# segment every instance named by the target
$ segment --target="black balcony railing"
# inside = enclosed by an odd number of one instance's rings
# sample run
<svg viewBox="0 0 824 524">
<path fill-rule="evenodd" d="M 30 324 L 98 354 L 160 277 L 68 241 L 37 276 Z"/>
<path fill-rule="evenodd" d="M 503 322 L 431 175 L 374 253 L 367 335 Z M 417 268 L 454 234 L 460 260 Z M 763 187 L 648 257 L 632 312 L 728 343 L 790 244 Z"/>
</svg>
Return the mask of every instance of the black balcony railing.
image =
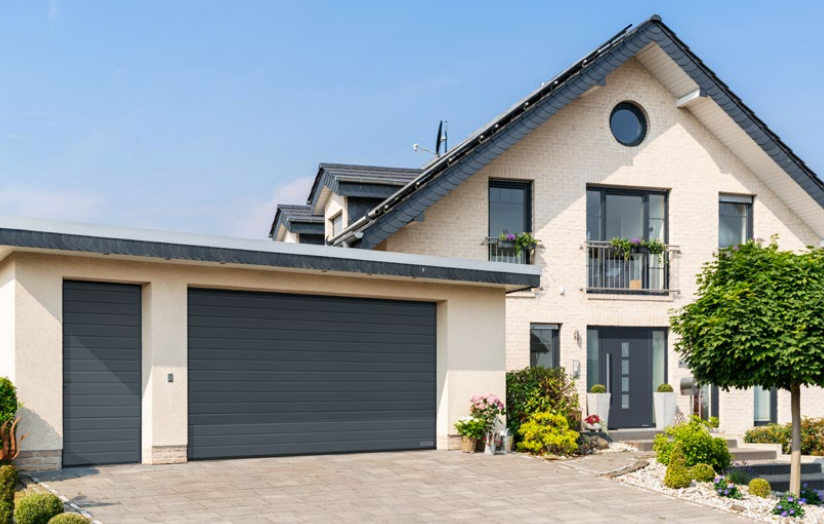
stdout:
<svg viewBox="0 0 824 524">
<path fill-rule="evenodd" d="M 675 257 L 677 246 L 666 245 L 662 253 L 650 253 L 644 248 L 638 248 L 632 252 L 625 253 L 615 248 L 607 241 L 589 241 L 584 244 L 587 252 L 587 292 L 628 292 L 664 294 L 677 291 L 672 286 Z"/>
<path fill-rule="evenodd" d="M 533 264 L 534 253 L 523 250 L 519 253 L 516 252 L 514 241 L 508 241 L 493 237 L 488 237 L 486 241 L 488 248 L 488 261 L 524 264 Z"/>
</svg>

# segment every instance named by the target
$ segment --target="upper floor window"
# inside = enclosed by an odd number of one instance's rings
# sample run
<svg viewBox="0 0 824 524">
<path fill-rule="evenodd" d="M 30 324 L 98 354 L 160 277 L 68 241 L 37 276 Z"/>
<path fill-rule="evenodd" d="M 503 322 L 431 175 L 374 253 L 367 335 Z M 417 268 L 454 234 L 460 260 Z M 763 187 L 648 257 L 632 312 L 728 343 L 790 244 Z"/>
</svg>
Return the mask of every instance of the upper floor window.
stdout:
<svg viewBox="0 0 824 524">
<path fill-rule="evenodd" d="M 527 182 L 501 181 L 492 180 L 489 184 L 489 203 L 488 236 L 489 261 L 516 263 L 530 263 L 530 255 L 524 251 L 517 252 L 514 242 L 499 239 L 504 232 L 513 235 L 527 232 L 532 233 L 531 208 L 531 184 Z"/>
<path fill-rule="evenodd" d="M 671 258 L 667 227 L 667 192 L 627 189 L 591 187 L 587 189 L 587 292 L 667 292 L 670 288 L 669 270 Z"/>
<path fill-rule="evenodd" d="M 496 238 L 504 231 L 515 234 L 532 231 L 531 216 L 531 185 L 526 182 L 496 181 L 489 181 L 489 236 Z"/>
<path fill-rule="evenodd" d="M 742 244 L 753 238 L 752 197 L 743 195 L 728 195 L 722 194 L 719 198 L 719 233 L 718 238 L 719 248 L 724 248 Z"/>
<path fill-rule="evenodd" d="M 650 240 L 658 240 L 663 243 L 667 243 L 667 193 L 662 191 L 651 191 L 610 188 L 587 188 L 587 241 L 609 241 L 615 238 Z"/>
<path fill-rule="evenodd" d="M 622 102 L 615 107 L 612 112 L 610 118 L 610 127 L 614 137 L 621 144 L 629 147 L 633 147 L 641 144 L 646 136 L 647 128 L 647 123 L 646 118 L 642 110 L 636 105 L 629 102 Z"/>
<path fill-rule="evenodd" d="M 541 366 L 548 368 L 553 368 L 560 367 L 559 332 L 559 326 L 556 324 L 534 324 L 530 326 L 530 363 L 531 367 Z"/>
<path fill-rule="evenodd" d="M 340 233 L 343 229 L 343 213 L 341 212 L 331 218 L 330 222 L 331 224 L 332 237 L 334 237 Z"/>
</svg>

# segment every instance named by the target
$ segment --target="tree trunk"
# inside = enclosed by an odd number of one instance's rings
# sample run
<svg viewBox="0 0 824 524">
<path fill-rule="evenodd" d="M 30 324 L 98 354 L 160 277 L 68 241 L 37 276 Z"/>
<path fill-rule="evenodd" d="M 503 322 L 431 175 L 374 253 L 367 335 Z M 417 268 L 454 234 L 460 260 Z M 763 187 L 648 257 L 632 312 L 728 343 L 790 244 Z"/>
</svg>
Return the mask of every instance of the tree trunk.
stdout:
<svg viewBox="0 0 824 524">
<path fill-rule="evenodd" d="M 791 472 L 789 490 L 790 493 L 796 496 L 800 496 L 801 482 L 801 432 L 800 385 L 796 384 L 791 384 L 791 409 L 792 423 L 791 446 Z"/>
</svg>

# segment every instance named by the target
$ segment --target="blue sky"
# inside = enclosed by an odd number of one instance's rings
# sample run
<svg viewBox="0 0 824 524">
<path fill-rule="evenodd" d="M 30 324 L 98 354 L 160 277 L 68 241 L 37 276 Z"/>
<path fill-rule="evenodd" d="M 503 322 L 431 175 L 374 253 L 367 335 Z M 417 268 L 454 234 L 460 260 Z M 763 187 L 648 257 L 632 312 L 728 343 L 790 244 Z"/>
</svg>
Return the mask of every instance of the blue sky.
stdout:
<svg viewBox="0 0 824 524">
<path fill-rule="evenodd" d="M 0 215 L 16 215 L 265 238 L 276 203 L 303 203 L 319 161 L 417 167 L 428 159 L 410 149 L 413 142 L 431 146 L 439 119 L 448 119 L 453 144 L 628 24 L 639 23 L 656 12 L 815 171 L 824 172 L 821 124 L 824 114 L 819 91 L 824 79 L 820 49 L 824 44 L 824 2 L 520 2 L 516 1 L 312 2 L 173 0 L 114 1 L 6 0 L 0 4 Z"/>
</svg>

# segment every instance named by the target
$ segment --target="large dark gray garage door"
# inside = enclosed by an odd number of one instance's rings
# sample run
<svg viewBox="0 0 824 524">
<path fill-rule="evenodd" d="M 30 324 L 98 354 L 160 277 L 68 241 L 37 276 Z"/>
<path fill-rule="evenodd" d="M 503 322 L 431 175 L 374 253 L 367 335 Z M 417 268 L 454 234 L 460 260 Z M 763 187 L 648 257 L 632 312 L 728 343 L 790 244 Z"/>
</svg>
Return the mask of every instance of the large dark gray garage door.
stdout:
<svg viewBox="0 0 824 524">
<path fill-rule="evenodd" d="M 435 447 L 436 385 L 436 308 L 434 303 L 194 289 L 189 292 L 188 358 L 189 362 L 189 458 L 193 459 L 388 450 L 431 449 Z"/>
<path fill-rule="evenodd" d="M 64 429 L 63 466 L 140 462 L 141 320 L 141 288 L 134 285 L 65 281 L 63 288 L 63 333 Z"/>
</svg>

